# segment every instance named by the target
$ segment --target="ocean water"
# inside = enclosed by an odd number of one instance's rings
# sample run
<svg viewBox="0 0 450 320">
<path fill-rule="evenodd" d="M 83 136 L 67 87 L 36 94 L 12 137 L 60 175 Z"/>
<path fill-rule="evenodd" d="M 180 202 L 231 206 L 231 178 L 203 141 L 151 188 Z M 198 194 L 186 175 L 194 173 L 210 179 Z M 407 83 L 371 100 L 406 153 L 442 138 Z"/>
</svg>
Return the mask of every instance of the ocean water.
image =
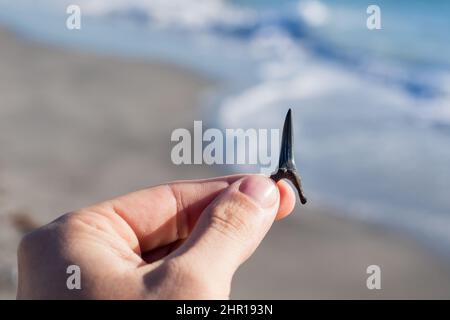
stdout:
<svg viewBox="0 0 450 320">
<path fill-rule="evenodd" d="M 78 0 L 82 10 L 82 31 L 68 31 L 65 27 L 67 1 L 0 1 L 0 21 L 27 37 L 79 49 L 150 58 L 156 57 L 190 67 L 222 80 L 224 87 L 208 108 L 214 124 L 222 128 L 279 128 L 289 107 L 293 109 L 297 147 L 296 159 L 311 203 L 325 203 L 339 208 L 356 218 L 405 230 L 449 256 L 450 240 L 450 1 L 401 0 L 393 1 L 379 0 L 375 2 L 381 9 L 381 30 L 368 30 L 366 9 L 373 1 L 259 0 L 150 0 Z M 242 167 L 236 166 L 231 170 L 240 171 Z"/>
</svg>

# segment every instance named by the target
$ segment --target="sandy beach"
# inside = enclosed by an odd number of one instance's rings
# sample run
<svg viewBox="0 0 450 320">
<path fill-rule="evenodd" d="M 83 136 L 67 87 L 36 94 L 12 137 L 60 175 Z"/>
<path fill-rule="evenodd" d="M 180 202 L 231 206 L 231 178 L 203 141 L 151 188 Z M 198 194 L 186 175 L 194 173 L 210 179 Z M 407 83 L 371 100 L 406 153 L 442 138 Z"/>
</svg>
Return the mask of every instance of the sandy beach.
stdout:
<svg viewBox="0 0 450 320">
<path fill-rule="evenodd" d="M 66 50 L 29 42 L 0 28 L 0 298 L 15 298 L 15 282 L 16 248 L 23 232 L 35 225 L 42 225 L 64 213 L 93 203 L 148 186 L 171 180 L 214 177 L 220 173 L 207 166 L 175 166 L 170 159 L 170 133 L 176 128 L 191 128 L 194 120 L 206 118 L 200 107 L 202 98 L 218 84 L 189 70 L 159 62 L 137 61 Z M 450 298 L 450 265 L 410 238 L 386 229 L 340 218 L 329 209 L 322 208 L 319 204 L 313 203 L 303 207 L 298 206 L 292 216 L 275 224 L 255 254 L 238 272 L 233 283 L 232 298 L 256 299 L 261 298 L 338 298 L 405 298 Z M 366 267 L 374 264 L 379 265 L 382 271 L 381 290 L 368 290 L 366 286 Z"/>
</svg>

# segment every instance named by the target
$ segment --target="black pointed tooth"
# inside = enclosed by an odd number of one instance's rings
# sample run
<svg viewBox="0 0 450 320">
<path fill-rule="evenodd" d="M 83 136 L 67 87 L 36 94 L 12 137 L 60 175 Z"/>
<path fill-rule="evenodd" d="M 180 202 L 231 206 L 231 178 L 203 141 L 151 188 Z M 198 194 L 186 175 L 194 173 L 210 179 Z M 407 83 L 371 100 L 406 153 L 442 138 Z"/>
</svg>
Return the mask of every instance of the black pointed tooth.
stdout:
<svg viewBox="0 0 450 320">
<path fill-rule="evenodd" d="M 282 139 L 280 152 L 279 163 L 279 167 L 277 171 L 269 177 L 275 181 L 278 181 L 282 179 L 288 179 L 294 186 L 298 193 L 301 203 L 304 204 L 308 201 L 307 200 L 304 194 L 302 186 L 301 179 L 296 170 L 295 166 L 293 150 L 293 136 L 291 108 L 287 113 L 283 127 Z"/>
<path fill-rule="evenodd" d="M 291 109 L 289 109 L 286 116 L 283 128 L 281 146 L 279 161 L 279 168 L 294 168 L 295 166 L 293 152 L 293 135 L 292 122 Z"/>
</svg>

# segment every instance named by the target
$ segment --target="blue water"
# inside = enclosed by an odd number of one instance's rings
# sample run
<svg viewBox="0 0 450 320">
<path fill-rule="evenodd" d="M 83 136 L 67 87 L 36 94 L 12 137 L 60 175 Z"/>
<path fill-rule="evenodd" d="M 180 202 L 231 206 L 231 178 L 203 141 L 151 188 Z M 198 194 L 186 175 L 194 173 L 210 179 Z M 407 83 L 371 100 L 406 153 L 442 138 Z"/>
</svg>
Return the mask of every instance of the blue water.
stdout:
<svg viewBox="0 0 450 320">
<path fill-rule="evenodd" d="M 65 8 L 70 1 L 0 1 L 0 21 L 30 38 L 75 48 L 122 55 L 165 59 L 200 71 L 223 80 L 223 90 L 210 106 L 213 124 L 225 128 L 279 128 L 288 106 L 294 110 L 297 147 L 297 159 L 311 203 L 325 203 L 342 208 L 356 218 L 400 228 L 408 231 L 445 253 L 450 251 L 450 1 L 424 1 L 417 0 L 375 1 L 380 6 L 382 30 L 369 31 L 366 26 L 366 8 L 373 1 L 327 1 L 255 0 L 251 1 L 189 0 L 115 0 L 78 1 L 83 12 L 81 32 L 65 30 Z M 236 165 L 233 170 L 244 170 Z"/>
</svg>

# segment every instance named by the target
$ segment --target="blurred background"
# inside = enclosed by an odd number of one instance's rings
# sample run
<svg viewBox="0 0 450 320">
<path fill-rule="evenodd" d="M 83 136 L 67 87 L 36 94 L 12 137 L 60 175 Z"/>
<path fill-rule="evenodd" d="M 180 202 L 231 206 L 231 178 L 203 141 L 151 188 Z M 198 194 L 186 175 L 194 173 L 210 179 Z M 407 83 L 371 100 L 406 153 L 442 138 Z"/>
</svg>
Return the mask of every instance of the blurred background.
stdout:
<svg viewBox="0 0 450 320">
<path fill-rule="evenodd" d="M 281 128 L 287 108 L 293 108 L 296 143 L 296 161 L 303 178 L 309 202 L 284 221 L 277 222 L 257 252 L 239 271 L 233 283 L 232 298 L 450 298 L 450 40 L 450 2 L 442 0 L 353 1 L 311 0 L 36 0 L 0 1 L 0 298 L 14 298 L 16 281 L 16 247 L 23 234 L 69 211 L 147 186 L 176 179 L 204 178 L 250 170 L 241 166 L 172 165 L 170 133 L 177 128 L 192 128 L 194 120 L 202 120 L 207 128 Z M 67 29 L 67 5 L 75 4 L 81 8 L 81 30 Z M 368 265 L 381 267 L 381 290 L 369 290 L 366 285 Z M 381 30 L 369 30 L 367 7 L 375 3 L 381 10 Z"/>
</svg>

